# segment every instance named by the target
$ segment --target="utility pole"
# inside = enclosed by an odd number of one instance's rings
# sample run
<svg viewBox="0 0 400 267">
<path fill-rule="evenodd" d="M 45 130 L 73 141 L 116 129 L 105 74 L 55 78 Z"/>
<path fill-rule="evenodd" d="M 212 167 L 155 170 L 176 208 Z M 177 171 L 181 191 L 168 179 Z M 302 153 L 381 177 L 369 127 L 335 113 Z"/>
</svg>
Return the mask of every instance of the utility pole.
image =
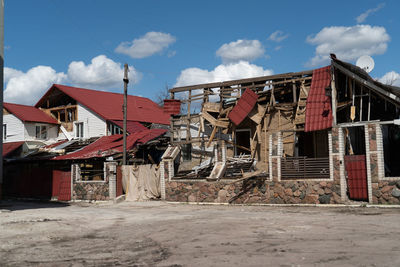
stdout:
<svg viewBox="0 0 400 267">
<path fill-rule="evenodd" d="M 124 64 L 124 79 L 123 77 L 124 85 L 124 90 L 123 109 L 123 163 L 121 164 L 126 165 L 127 163 L 127 154 L 126 156 L 127 150 L 127 139 L 126 141 L 127 134 L 127 130 L 126 132 L 127 126 L 127 88 L 129 81 L 128 77 L 128 73 L 129 69 L 128 68 L 128 64 Z"/>
<path fill-rule="evenodd" d="M 0 0 L 0 111 L 0 134 L 2 138 L 1 140 L 0 151 L 0 200 L 2 199 L 2 195 L 3 173 L 3 133 L 3 104 L 4 70 L 4 0 Z"/>
</svg>

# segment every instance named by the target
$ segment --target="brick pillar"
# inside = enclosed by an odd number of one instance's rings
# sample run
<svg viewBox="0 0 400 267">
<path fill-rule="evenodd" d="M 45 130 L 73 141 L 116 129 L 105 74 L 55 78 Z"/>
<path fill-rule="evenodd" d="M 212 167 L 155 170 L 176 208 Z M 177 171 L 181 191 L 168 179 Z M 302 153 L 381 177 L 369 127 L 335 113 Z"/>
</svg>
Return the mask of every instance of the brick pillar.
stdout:
<svg viewBox="0 0 400 267">
<path fill-rule="evenodd" d="M 109 198 L 111 199 L 115 199 L 116 197 L 116 188 L 117 184 L 116 179 L 116 169 L 117 163 L 115 162 L 105 162 L 104 165 L 106 171 L 105 174 L 107 176 L 106 179 L 109 183 Z"/>
<path fill-rule="evenodd" d="M 166 196 L 165 185 L 165 167 L 164 165 L 166 164 L 165 161 L 161 161 L 159 169 L 160 184 L 161 198 L 161 199 L 165 200 Z"/>
</svg>

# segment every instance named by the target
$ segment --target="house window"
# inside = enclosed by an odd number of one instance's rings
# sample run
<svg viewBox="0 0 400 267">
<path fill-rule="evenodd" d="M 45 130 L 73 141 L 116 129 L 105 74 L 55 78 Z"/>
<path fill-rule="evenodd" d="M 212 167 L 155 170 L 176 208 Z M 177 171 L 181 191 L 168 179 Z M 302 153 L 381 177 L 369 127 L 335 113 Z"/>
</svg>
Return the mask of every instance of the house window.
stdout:
<svg viewBox="0 0 400 267">
<path fill-rule="evenodd" d="M 108 134 L 111 135 L 118 134 L 122 134 L 123 132 L 123 130 L 118 126 L 111 123 L 109 123 L 108 126 Z"/>
<path fill-rule="evenodd" d="M 78 122 L 80 123 L 75 123 L 75 136 L 78 138 L 83 138 L 84 136 L 84 123 L 82 122 Z"/>
<path fill-rule="evenodd" d="M 250 154 L 251 149 L 250 148 L 251 130 L 249 129 L 240 129 L 235 131 L 235 155 Z"/>
<path fill-rule="evenodd" d="M 7 136 L 7 125 L 5 124 L 3 124 L 3 140 L 6 140 Z"/>
<path fill-rule="evenodd" d="M 383 152 L 384 156 L 384 165 L 385 177 L 400 177 L 400 152 L 399 154 L 400 148 L 400 125 L 389 124 L 387 125 L 382 125 Z"/>
<path fill-rule="evenodd" d="M 47 126 L 41 125 L 37 125 L 36 128 L 36 139 L 46 140 L 47 138 Z"/>
</svg>

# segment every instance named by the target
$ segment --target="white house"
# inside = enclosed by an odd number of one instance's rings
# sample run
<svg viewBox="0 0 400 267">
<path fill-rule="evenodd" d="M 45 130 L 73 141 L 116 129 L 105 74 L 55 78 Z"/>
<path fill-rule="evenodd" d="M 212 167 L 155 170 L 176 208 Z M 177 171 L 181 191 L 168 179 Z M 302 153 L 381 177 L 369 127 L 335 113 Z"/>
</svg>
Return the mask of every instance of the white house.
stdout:
<svg viewBox="0 0 400 267">
<path fill-rule="evenodd" d="M 59 122 L 63 133 L 71 138 L 89 138 L 123 133 L 122 132 L 123 111 L 122 113 L 123 94 L 79 88 L 56 84 L 54 84 L 37 103 L 35 107 L 49 114 Z M 127 101 L 127 129 L 128 133 L 132 133 L 138 130 L 143 130 L 144 126 L 152 123 L 169 125 L 169 119 L 170 115 L 154 102 L 147 98 L 129 95 Z"/>
<path fill-rule="evenodd" d="M 32 106 L 20 105 L 21 104 L 4 103 L 3 114 L 3 143 L 27 141 L 36 142 L 43 144 L 49 144 L 57 141 L 59 129 L 59 122 L 44 112 Z"/>
</svg>

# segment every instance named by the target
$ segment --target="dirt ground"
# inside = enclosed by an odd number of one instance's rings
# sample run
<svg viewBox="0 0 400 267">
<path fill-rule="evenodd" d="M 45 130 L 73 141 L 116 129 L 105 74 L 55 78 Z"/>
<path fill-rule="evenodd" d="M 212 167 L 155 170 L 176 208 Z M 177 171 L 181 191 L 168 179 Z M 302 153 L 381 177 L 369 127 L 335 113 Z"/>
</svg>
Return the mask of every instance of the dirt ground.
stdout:
<svg viewBox="0 0 400 267">
<path fill-rule="evenodd" d="M 105 203 L 99 204 L 81 203 L 69 204 L 34 202 L 14 202 L 2 201 L 0 205 L 0 266 L 108 266 L 112 265 L 133 266 L 384 266 L 400 266 L 400 209 L 390 208 L 275 207 L 257 206 L 216 206 L 173 204 L 158 202 L 135 203 L 125 202 L 118 204 Z"/>
</svg>

